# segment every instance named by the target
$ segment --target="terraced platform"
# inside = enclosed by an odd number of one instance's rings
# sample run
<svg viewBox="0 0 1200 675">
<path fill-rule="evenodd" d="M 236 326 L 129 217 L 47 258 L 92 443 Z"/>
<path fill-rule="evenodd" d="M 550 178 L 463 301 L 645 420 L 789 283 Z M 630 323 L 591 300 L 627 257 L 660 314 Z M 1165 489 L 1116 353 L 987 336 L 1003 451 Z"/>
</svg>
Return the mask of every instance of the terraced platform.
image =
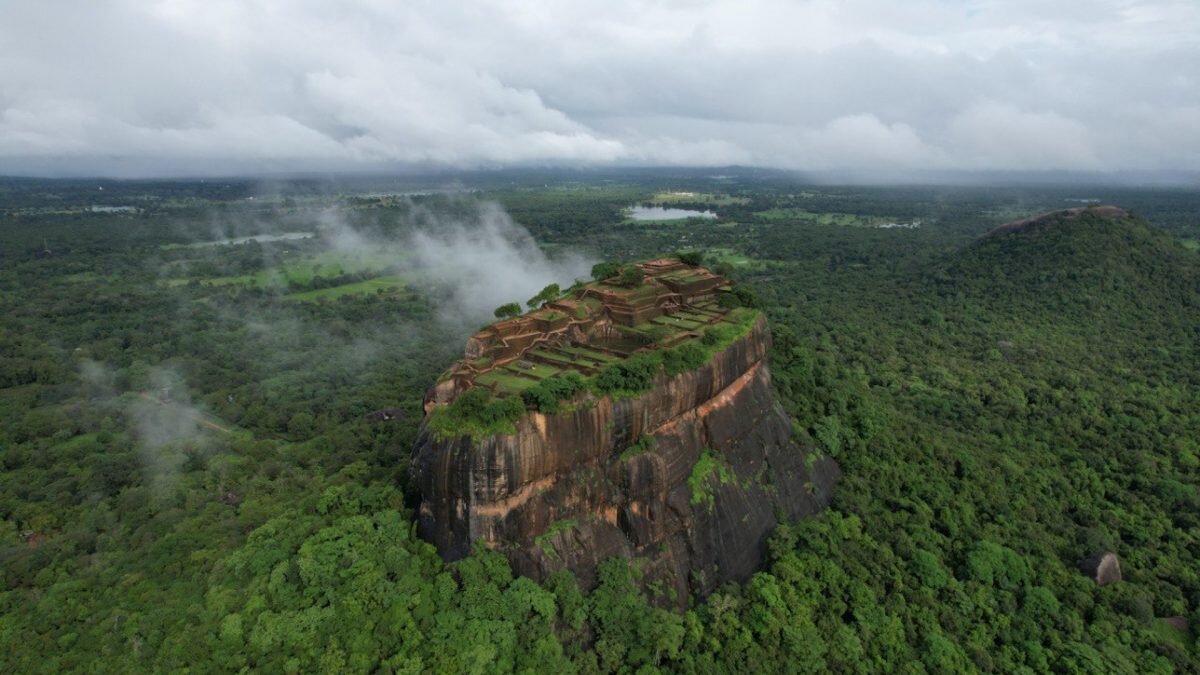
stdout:
<svg viewBox="0 0 1200 675">
<path fill-rule="evenodd" d="M 465 358 L 444 374 L 425 401 L 427 406 L 449 403 L 460 393 L 475 386 L 488 388 L 497 397 L 513 396 L 547 378 L 571 370 L 588 377 L 608 365 L 641 352 L 672 347 L 682 341 L 699 335 L 706 327 L 721 321 L 727 311 L 716 298 L 729 289 L 727 280 L 701 267 L 691 267 L 671 257 L 627 265 L 621 274 L 597 282 L 578 284 L 563 295 L 524 315 L 496 322 L 468 339 Z M 640 271 L 640 281 L 630 281 L 630 268 Z"/>
</svg>

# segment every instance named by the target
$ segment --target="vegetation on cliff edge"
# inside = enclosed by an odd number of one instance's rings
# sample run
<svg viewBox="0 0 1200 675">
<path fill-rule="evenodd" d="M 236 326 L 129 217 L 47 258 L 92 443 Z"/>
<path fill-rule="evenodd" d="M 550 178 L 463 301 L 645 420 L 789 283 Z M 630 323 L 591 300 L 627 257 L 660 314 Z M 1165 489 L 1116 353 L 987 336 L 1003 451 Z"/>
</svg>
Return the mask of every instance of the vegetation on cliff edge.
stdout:
<svg viewBox="0 0 1200 675">
<path fill-rule="evenodd" d="M 463 436 L 479 439 L 490 435 L 516 433 L 515 423 L 528 408 L 548 414 L 557 414 L 563 410 L 563 403 L 586 391 L 597 397 L 629 398 L 650 390 L 660 372 L 675 376 L 702 366 L 733 343 L 747 334 L 761 315 L 760 311 L 747 308 L 734 308 L 726 317 L 726 321 L 705 328 L 699 337 L 686 340 L 670 348 L 638 353 L 605 366 L 589 377 L 570 371 L 546 378 L 523 390 L 519 396 L 494 398 L 486 389 L 473 388 L 461 395 L 449 405 L 435 407 L 429 417 L 429 429 L 439 440 Z"/>
</svg>

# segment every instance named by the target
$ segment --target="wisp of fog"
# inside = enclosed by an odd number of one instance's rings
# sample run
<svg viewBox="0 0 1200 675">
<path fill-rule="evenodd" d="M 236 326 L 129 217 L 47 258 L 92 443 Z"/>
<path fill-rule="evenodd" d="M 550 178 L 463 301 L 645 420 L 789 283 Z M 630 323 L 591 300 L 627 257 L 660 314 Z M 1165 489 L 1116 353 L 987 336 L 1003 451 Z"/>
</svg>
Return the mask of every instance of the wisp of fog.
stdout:
<svg viewBox="0 0 1200 675">
<path fill-rule="evenodd" d="M 475 204 L 466 217 L 422 209 L 415 210 L 413 227 L 397 241 L 380 240 L 351 226 L 334 212 L 325 214 L 320 218 L 322 236 L 336 250 L 372 255 L 390 251 L 394 254 L 393 269 L 427 292 L 439 297 L 439 314 L 446 322 L 476 324 L 491 318 L 494 308 L 509 302 L 524 302 L 552 282 L 566 287 L 576 279 L 587 278 L 595 260 L 579 253 L 569 253 L 551 258 L 542 251 L 528 230 L 514 221 L 498 203 L 485 201 Z"/>
</svg>

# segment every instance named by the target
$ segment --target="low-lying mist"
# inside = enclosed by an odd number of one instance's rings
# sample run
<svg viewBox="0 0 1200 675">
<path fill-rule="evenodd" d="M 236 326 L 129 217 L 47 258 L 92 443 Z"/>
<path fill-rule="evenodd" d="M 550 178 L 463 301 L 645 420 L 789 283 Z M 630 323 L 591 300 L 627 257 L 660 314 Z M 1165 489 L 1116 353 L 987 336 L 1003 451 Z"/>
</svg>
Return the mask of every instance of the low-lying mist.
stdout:
<svg viewBox="0 0 1200 675">
<path fill-rule="evenodd" d="M 171 496 L 193 457 L 200 463 L 218 449 L 229 428 L 241 427 L 268 438 L 301 443 L 378 408 L 402 408 L 420 420 L 422 393 L 460 352 L 465 337 L 493 318 L 493 309 L 508 302 L 524 302 L 552 282 L 565 286 L 589 273 L 594 260 L 578 252 L 550 255 L 495 202 L 454 198 L 403 202 L 394 210 L 339 208 L 265 216 L 254 214 L 252 223 L 230 220 L 230 214 L 212 216 L 221 229 L 192 230 L 190 235 L 250 235 L 283 231 L 314 232 L 314 239 L 235 243 L 170 249 L 147 265 L 175 274 L 161 279 L 162 307 L 138 330 L 168 342 L 156 344 L 154 359 L 134 358 L 120 350 L 80 351 L 80 392 L 92 405 L 110 407 L 125 423 L 145 483 L 155 497 Z M 318 300 L 293 297 L 312 288 L 323 289 L 380 277 L 392 277 L 415 293 L 380 293 L 391 301 L 354 302 L 343 312 L 335 294 Z M 291 279 L 285 270 L 310 269 L 306 265 L 320 267 L 320 285 Z M 338 449 L 331 448 L 314 455 L 323 459 Z M 400 444 L 386 452 L 401 453 Z"/>
<path fill-rule="evenodd" d="M 297 292 L 316 287 L 299 284 L 280 270 L 307 266 L 322 277 L 321 288 L 382 276 L 396 277 L 429 299 L 442 319 L 457 328 L 474 327 L 493 318 L 493 309 L 508 302 L 523 302 L 552 282 L 567 287 L 576 279 L 588 277 L 595 257 L 579 251 L 546 253 L 526 228 L 513 220 L 500 204 L 468 196 L 439 195 L 429 199 L 403 199 L 386 209 L 360 209 L 345 205 L 311 210 L 282 209 L 269 213 L 210 213 L 199 225 L 199 231 L 177 228 L 188 249 L 172 252 L 173 262 L 160 264 L 160 275 L 179 283 L 194 279 L 207 283 L 243 285 L 242 277 L 268 271 L 278 290 Z"/>
<path fill-rule="evenodd" d="M 170 249 L 163 257 L 176 256 L 176 263 L 148 262 L 175 275 L 162 281 L 195 280 L 200 286 L 163 283 L 165 307 L 142 331 L 179 341 L 157 354 L 153 366 L 111 350 L 93 361 L 89 350 L 81 353 L 81 393 L 95 403 L 112 402 L 126 420 L 145 479 L 155 496 L 171 494 L 189 456 L 205 457 L 215 450 L 209 441 L 238 425 L 278 438 L 300 442 L 373 409 L 403 407 L 420 419 L 420 395 L 460 352 L 463 339 L 492 318 L 495 307 L 528 299 L 552 282 L 564 286 L 589 274 L 593 259 L 577 252 L 548 256 L 525 227 L 515 222 L 498 203 L 465 198 L 402 201 L 395 210 L 339 208 L 250 216 L 247 223 L 219 214 L 189 236 L 272 234 L 279 231 L 314 232 L 315 238 L 298 241 L 252 241 Z M 337 298 L 298 299 L 291 294 L 380 277 L 393 277 L 416 293 L 391 295 L 393 302 L 356 304 L 345 313 L 330 304 Z M 296 285 L 285 270 L 310 269 L 305 265 L 320 267 L 321 285 Z"/>
<path fill-rule="evenodd" d="M 105 364 L 85 359 L 80 364 L 80 378 L 81 390 L 93 405 L 99 405 L 124 414 L 129 423 L 129 428 L 134 440 L 143 480 L 155 498 L 166 498 L 174 489 L 189 451 L 203 454 L 207 440 L 214 431 L 226 431 L 207 420 L 204 412 L 192 403 L 189 387 L 181 374 L 170 367 L 152 367 L 145 373 L 145 382 L 138 382 L 140 389 L 122 393 L 116 390 L 117 373 Z"/>
<path fill-rule="evenodd" d="M 558 283 L 565 287 L 578 278 L 587 278 L 595 259 L 578 252 L 571 252 L 552 257 L 543 252 L 527 229 L 512 219 L 500 204 L 488 201 L 457 204 L 457 208 L 448 213 L 419 207 L 410 211 L 410 220 L 400 234 L 389 237 L 352 225 L 336 211 L 325 212 L 320 219 L 320 232 L 329 245 L 337 250 L 363 255 L 387 255 L 391 270 L 436 299 L 440 317 L 452 324 L 475 324 L 491 319 L 494 308 L 509 302 L 523 302 L 551 283 Z"/>
</svg>

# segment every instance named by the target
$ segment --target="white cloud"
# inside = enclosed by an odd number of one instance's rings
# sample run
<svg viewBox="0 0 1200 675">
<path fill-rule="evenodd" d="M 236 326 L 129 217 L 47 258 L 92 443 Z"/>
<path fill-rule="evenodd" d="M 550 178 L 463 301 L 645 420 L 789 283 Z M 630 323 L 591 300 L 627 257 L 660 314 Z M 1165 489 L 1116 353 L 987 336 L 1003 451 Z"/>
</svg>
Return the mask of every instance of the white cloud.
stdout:
<svg viewBox="0 0 1200 675">
<path fill-rule="evenodd" d="M 158 167 L 286 165 L 346 167 L 406 163 L 465 166 L 528 162 L 571 163 L 761 164 L 816 169 L 1200 169 L 1200 136 L 1192 119 L 1200 103 L 1200 81 L 1192 71 L 1200 59 L 1200 6 L 1190 0 L 990 0 L 886 2 L 882 0 L 585 0 L 566 4 L 549 0 L 397 3 L 380 0 L 98 0 L 0 4 L 0 165 L 7 170 L 50 157 L 103 172 L 122 161 L 153 160 Z"/>
<path fill-rule="evenodd" d="M 988 102 L 974 105 L 953 119 L 949 126 L 949 139 L 954 147 L 960 149 L 972 169 L 1001 169 L 1013 166 L 1030 166 L 1048 169 L 1095 170 L 1104 168 L 1096 152 L 1098 144 L 1083 124 L 1053 112 L 1040 113 L 1023 111 L 1010 104 Z"/>
<path fill-rule="evenodd" d="M 856 168 L 891 169 L 917 165 L 939 168 L 943 161 L 935 150 L 927 146 L 909 125 L 901 123 L 886 124 L 873 115 L 861 114 L 839 117 L 818 130 L 806 131 L 803 137 L 803 148 L 811 155 L 793 163 L 800 166 L 811 164 L 818 168 L 852 169 Z"/>
</svg>

